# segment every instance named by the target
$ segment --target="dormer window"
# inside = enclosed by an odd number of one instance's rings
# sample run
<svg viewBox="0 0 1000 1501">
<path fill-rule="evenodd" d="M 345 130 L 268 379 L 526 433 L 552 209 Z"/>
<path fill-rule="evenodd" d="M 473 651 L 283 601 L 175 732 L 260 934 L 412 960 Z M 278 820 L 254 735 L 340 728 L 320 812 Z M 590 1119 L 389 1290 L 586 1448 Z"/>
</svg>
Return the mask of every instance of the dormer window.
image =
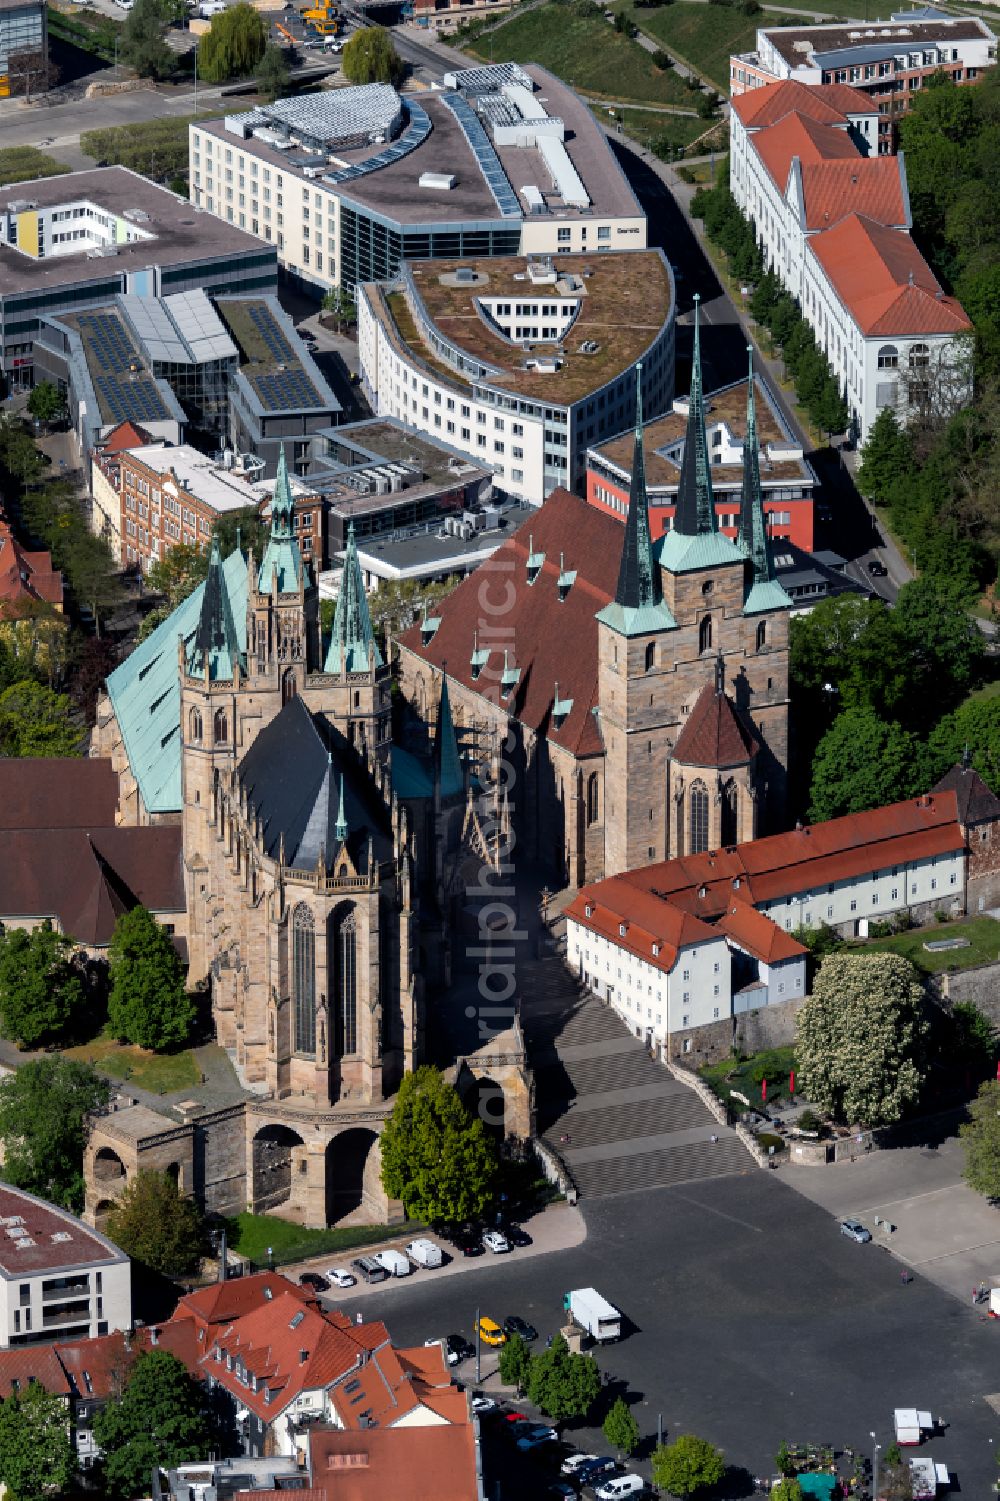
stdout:
<svg viewBox="0 0 1000 1501">
<path fill-rule="evenodd" d="M 558 591 L 560 603 L 565 600 L 577 577 L 577 570 L 566 570 L 563 553 L 560 553 L 560 573 L 558 579 Z"/>
<path fill-rule="evenodd" d="M 488 648 L 479 649 L 478 644 L 478 633 L 474 633 L 474 638 L 472 655 L 470 661 L 472 680 L 476 681 L 480 676 L 489 659 L 490 653 Z"/>
<path fill-rule="evenodd" d="M 566 699 L 560 697 L 559 686 L 556 682 L 552 714 L 553 726 L 556 730 L 560 729 L 565 722 L 572 710 L 574 701 L 572 698 Z"/>
<path fill-rule="evenodd" d="M 660 953 L 660 946 L 657 942 L 652 945 L 652 952 L 654 957 L 658 957 Z"/>
<path fill-rule="evenodd" d="M 509 697 L 518 684 L 521 673 L 520 668 L 510 665 L 508 655 L 505 650 L 504 661 L 504 667 L 501 678 L 501 697 Z"/>
<path fill-rule="evenodd" d="M 623 923 L 619 923 L 619 934 L 621 937 L 625 937 L 627 932 L 627 924 Z"/>
<path fill-rule="evenodd" d="M 427 647 L 433 640 L 437 631 L 442 623 L 440 617 L 429 617 L 425 614 L 421 622 L 421 643 L 423 647 Z"/>
<path fill-rule="evenodd" d="M 529 585 L 533 585 L 540 574 L 547 555 L 543 552 L 535 552 L 533 545 L 533 537 L 529 536 L 529 552 L 527 562 L 527 579 Z"/>
<path fill-rule="evenodd" d="M 585 908 L 585 914 L 587 918 L 591 918 L 593 915 L 593 909 L 591 905 L 587 905 Z"/>
</svg>

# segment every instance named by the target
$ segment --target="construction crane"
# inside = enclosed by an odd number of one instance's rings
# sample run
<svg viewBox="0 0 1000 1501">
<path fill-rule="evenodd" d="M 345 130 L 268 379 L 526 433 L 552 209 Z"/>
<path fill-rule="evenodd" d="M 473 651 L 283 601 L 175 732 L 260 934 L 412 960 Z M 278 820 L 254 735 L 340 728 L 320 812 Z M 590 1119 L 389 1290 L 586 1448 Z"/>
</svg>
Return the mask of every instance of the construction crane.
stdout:
<svg viewBox="0 0 1000 1501">
<path fill-rule="evenodd" d="M 302 12 L 302 19 L 313 26 L 317 33 L 323 36 L 335 36 L 339 34 L 342 25 L 338 12 L 337 7 L 332 0 L 317 0 L 316 4 Z"/>
</svg>

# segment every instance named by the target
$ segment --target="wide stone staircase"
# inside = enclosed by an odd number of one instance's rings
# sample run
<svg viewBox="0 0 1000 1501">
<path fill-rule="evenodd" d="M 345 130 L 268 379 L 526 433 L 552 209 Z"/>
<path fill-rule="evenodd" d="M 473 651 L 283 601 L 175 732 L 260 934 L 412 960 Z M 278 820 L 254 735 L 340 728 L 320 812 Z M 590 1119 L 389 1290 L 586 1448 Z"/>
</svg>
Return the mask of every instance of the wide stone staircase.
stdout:
<svg viewBox="0 0 1000 1501">
<path fill-rule="evenodd" d="M 718 1124 L 694 1091 L 674 1079 L 606 1005 L 582 991 L 557 954 L 550 951 L 543 959 L 519 964 L 522 1023 L 531 1064 L 535 1074 L 538 1135 L 566 1162 L 582 1198 L 603 1197 L 641 1188 L 682 1183 L 757 1169 L 734 1132 Z"/>
</svg>

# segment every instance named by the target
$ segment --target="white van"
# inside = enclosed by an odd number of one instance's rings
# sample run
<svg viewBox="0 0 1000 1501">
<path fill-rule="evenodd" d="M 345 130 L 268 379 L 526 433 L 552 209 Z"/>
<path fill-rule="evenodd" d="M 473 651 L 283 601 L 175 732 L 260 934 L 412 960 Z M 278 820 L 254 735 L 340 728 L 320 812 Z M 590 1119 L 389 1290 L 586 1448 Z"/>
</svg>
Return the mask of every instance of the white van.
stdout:
<svg viewBox="0 0 1000 1501">
<path fill-rule="evenodd" d="M 441 1266 L 443 1262 L 443 1254 L 440 1248 L 431 1240 L 424 1238 L 418 1238 L 404 1248 L 411 1261 L 421 1268 L 436 1268 Z"/>
<path fill-rule="evenodd" d="M 411 1274 L 412 1268 L 410 1261 L 401 1252 L 389 1249 L 376 1253 L 373 1259 L 377 1261 L 391 1277 L 403 1277 Z"/>
</svg>

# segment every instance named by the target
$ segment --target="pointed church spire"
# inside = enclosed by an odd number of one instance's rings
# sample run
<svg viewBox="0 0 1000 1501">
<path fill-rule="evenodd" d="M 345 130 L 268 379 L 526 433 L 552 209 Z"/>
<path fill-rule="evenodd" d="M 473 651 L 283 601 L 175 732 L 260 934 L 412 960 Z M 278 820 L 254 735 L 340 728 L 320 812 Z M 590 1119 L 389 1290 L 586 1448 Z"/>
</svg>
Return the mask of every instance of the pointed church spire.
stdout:
<svg viewBox="0 0 1000 1501">
<path fill-rule="evenodd" d="M 772 551 L 766 528 L 759 465 L 759 446 L 756 420 L 753 345 L 748 345 L 748 386 L 745 436 L 743 446 L 743 470 L 738 545 L 749 563 L 748 591 L 744 606 L 744 613 L 756 613 L 764 610 L 788 608 L 791 602 L 781 584 L 777 582 Z"/>
<path fill-rule="evenodd" d="M 218 538 L 213 535 L 198 626 L 188 655 L 188 671 L 201 676 L 207 671 L 210 680 L 229 681 L 234 678 L 237 665 L 241 665 L 241 653 Z"/>
<path fill-rule="evenodd" d="M 638 609 L 659 604 L 662 598 L 660 574 L 654 559 L 650 531 L 644 461 L 642 399 L 642 364 L 640 360 L 636 366 L 636 414 L 629 505 L 615 601 L 623 607 Z"/>
<path fill-rule="evenodd" d="M 686 435 L 677 500 L 674 530 L 685 536 L 701 536 L 717 532 L 718 528 L 705 427 L 705 412 L 700 349 L 700 296 L 695 294 L 693 358 Z"/>
<path fill-rule="evenodd" d="M 348 834 L 348 826 L 346 814 L 343 771 L 339 778 L 338 801 L 338 813 L 335 828 L 336 839 L 342 844 L 346 841 Z"/>
<path fill-rule="evenodd" d="M 353 522 L 349 527 L 343 570 L 331 637 L 324 666 L 325 672 L 337 674 L 341 671 L 366 672 L 369 668 L 369 656 L 373 652 L 375 668 L 383 667 L 383 660 L 374 636 L 363 580 L 358 559 Z"/>
<path fill-rule="evenodd" d="M 443 670 L 441 694 L 439 700 L 434 751 L 435 777 L 438 783 L 441 797 L 446 798 L 462 794 L 464 790 L 464 779 L 452 714 L 447 683 L 447 673 Z"/>
<path fill-rule="evenodd" d="M 263 593 L 271 593 L 273 576 L 277 574 L 278 593 L 285 594 L 298 592 L 303 572 L 303 564 L 298 545 L 294 537 L 294 498 L 291 491 L 283 443 L 279 452 L 274 491 L 272 496 L 270 532 L 258 576 L 258 589 Z"/>
</svg>

